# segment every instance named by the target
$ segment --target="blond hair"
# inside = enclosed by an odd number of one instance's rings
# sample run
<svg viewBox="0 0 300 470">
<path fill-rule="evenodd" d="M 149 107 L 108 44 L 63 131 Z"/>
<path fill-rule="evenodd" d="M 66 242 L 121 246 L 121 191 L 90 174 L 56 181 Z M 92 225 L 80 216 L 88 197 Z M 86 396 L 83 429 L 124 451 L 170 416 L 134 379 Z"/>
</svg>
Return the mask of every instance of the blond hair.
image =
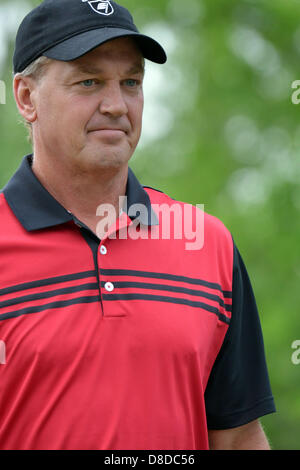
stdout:
<svg viewBox="0 0 300 470">
<path fill-rule="evenodd" d="M 15 77 L 31 77 L 37 81 L 41 80 L 45 73 L 47 66 L 53 61 L 45 56 L 41 56 L 26 67 L 22 72 L 15 74 Z M 25 126 L 28 132 L 28 139 L 33 145 L 33 139 L 32 124 L 24 119 L 22 119 L 22 122 Z"/>
</svg>

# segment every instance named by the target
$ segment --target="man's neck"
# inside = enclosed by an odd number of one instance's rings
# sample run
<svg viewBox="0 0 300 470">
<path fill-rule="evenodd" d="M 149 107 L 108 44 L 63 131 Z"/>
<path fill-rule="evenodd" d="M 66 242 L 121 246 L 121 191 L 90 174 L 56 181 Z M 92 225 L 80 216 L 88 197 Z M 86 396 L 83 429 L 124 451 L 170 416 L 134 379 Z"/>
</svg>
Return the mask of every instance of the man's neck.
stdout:
<svg viewBox="0 0 300 470">
<path fill-rule="evenodd" d="M 128 175 L 128 164 L 118 168 L 87 172 L 69 172 L 65 169 L 52 167 L 51 165 L 43 164 L 37 157 L 33 158 L 32 170 L 41 183 L 54 198 L 67 210 L 88 227 L 101 239 L 105 234 L 99 234 L 97 230 L 97 225 L 100 221 L 102 217 L 97 216 L 97 209 L 99 215 L 99 206 L 106 204 L 110 204 L 114 207 L 117 217 L 119 213 L 119 203 L 120 197 L 125 195 Z"/>
</svg>

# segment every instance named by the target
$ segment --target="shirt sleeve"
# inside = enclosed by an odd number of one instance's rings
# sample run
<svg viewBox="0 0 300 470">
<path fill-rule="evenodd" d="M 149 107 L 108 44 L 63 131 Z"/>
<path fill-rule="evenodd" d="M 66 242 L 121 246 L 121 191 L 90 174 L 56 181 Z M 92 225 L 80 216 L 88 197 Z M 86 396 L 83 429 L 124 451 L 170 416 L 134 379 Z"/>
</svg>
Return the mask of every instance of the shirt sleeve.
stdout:
<svg viewBox="0 0 300 470">
<path fill-rule="evenodd" d="M 212 369 L 205 392 L 205 399 L 208 429 L 226 429 L 241 426 L 262 416 L 276 411 L 271 389 L 266 363 L 262 332 L 255 298 L 245 265 L 237 248 L 234 243 L 233 268 L 232 303 L 232 318 L 222 346 Z"/>
</svg>

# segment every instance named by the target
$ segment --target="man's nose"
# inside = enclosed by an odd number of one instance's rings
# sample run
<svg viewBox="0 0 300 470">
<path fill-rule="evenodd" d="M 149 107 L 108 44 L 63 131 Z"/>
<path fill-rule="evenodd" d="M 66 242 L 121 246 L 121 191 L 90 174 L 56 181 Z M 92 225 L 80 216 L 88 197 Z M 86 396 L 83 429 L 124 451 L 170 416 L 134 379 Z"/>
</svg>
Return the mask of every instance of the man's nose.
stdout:
<svg viewBox="0 0 300 470">
<path fill-rule="evenodd" d="M 128 113 L 128 108 L 122 92 L 122 87 L 120 83 L 115 83 L 115 82 L 106 85 L 102 92 L 101 101 L 99 107 L 101 114 L 108 114 L 115 117 L 119 117 L 124 115 Z"/>
</svg>

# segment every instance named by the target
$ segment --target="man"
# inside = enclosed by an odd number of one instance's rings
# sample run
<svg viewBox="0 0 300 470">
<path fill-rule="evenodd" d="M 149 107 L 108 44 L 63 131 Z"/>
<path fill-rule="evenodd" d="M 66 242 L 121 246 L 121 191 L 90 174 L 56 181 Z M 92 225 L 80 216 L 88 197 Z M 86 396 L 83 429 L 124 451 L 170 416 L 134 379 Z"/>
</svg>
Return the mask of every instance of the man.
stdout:
<svg viewBox="0 0 300 470">
<path fill-rule="evenodd" d="M 23 20 L 18 32 L 14 57 L 14 93 L 19 112 L 31 128 L 34 155 L 27 156 L 0 196 L 1 229 L 0 234 L 0 338 L 5 346 L 5 360 L 0 366 L 0 449 L 270 449 L 259 421 L 260 417 L 275 410 L 265 362 L 262 336 L 254 297 L 245 267 L 229 232 L 219 220 L 151 188 L 143 188 L 127 165 L 139 141 L 142 126 L 144 58 L 163 64 L 167 60 L 164 50 L 156 41 L 138 32 L 128 11 L 113 1 L 46 0 Z M 180 230 L 196 219 L 203 243 L 190 248 L 190 232 Z M 175 204 L 180 217 L 173 226 L 168 218 Z M 163 236 L 166 223 L 168 236 Z"/>
</svg>

